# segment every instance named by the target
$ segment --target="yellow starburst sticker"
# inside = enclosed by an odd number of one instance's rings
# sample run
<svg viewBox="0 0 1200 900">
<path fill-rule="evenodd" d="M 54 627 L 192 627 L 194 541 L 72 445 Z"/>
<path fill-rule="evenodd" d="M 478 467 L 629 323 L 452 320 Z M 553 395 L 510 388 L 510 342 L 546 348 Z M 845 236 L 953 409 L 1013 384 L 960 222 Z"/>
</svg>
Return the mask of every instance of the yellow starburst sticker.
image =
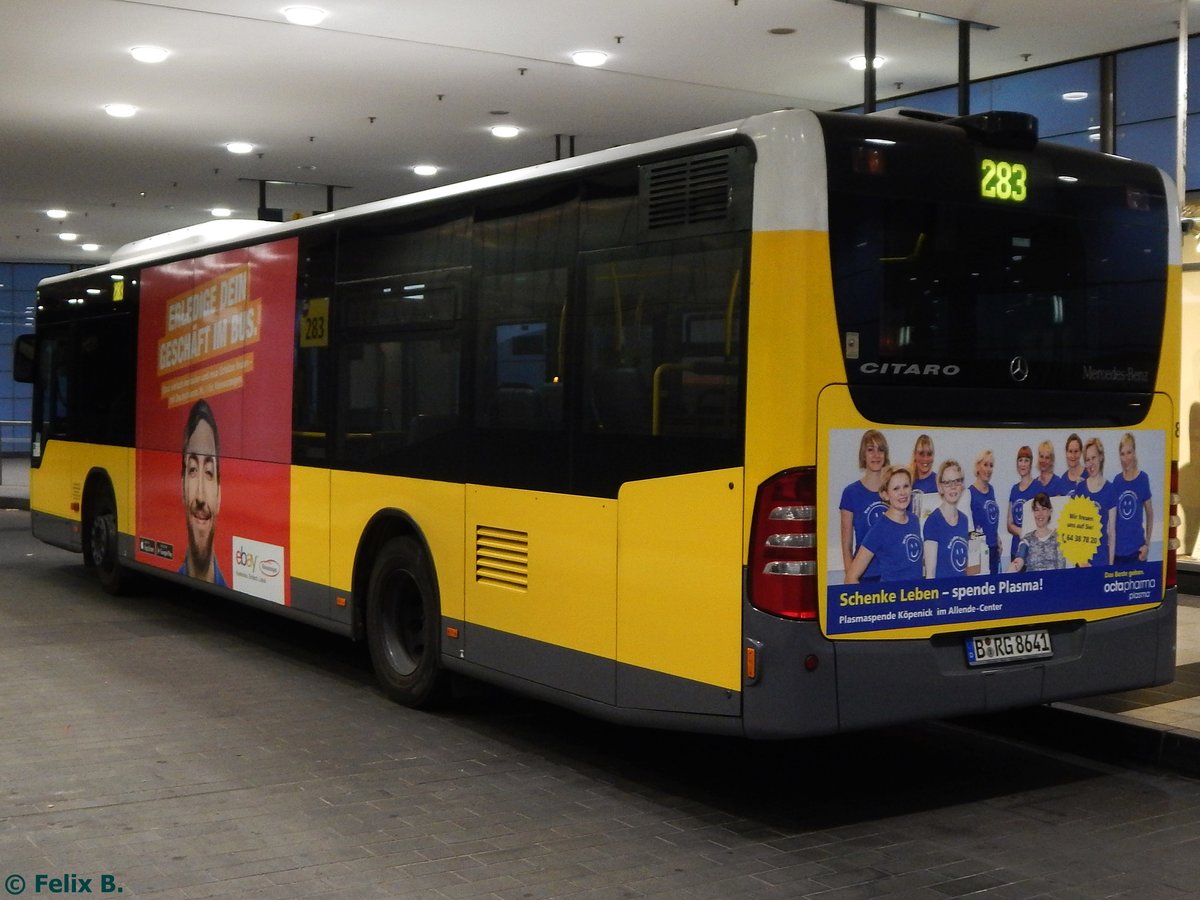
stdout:
<svg viewBox="0 0 1200 900">
<path fill-rule="evenodd" d="M 1101 542 L 1102 530 L 1098 507 L 1092 500 L 1084 497 L 1073 497 L 1066 502 L 1059 513 L 1057 530 L 1061 552 L 1068 562 L 1075 565 L 1084 565 L 1093 557 Z"/>
</svg>

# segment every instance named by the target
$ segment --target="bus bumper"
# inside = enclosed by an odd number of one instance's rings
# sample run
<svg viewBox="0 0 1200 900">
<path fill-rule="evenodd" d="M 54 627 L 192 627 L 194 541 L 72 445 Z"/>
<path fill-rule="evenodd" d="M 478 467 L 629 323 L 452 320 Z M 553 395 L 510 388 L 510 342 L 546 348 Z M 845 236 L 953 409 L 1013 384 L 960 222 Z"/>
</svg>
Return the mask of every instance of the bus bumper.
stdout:
<svg viewBox="0 0 1200 900">
<path fill-rule="evenodd" d="M 942 634 L 920 640 L 827 640 L 816 623 L 789 621 L 749 608 L 746 614 L 746 637 L 757 646 L 757 678 L 746 684 L 743 699 L 744 729 L 748 737 L 781 738 L 864 729 L 903 722 L 990 712 L 1168 683 L 1174 679 L 1176 635 L 1176 589 L 1172 588 L 1158 608 L 1103 620 L 1049 623 L 1054 653 L 1053 658 L 972 668 L 966 663 L 964 638 L 986 628 Z"/>
</svg>

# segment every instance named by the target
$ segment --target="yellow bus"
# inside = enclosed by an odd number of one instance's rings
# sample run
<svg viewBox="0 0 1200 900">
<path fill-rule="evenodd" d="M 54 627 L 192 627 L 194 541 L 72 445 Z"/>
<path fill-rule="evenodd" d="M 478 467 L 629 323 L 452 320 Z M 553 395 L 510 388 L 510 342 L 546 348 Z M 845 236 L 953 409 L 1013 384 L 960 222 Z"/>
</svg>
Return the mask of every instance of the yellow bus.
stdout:
<svg viewBox="0 0 1200 900">
<path fill-rule="evenodd" d="M 1180 271 L 1178 207 L 1170 180 L 1152 166 L 1039 141 L 1035 118 L 1001 111 L 951 119 L 912 112 L 861 116 L 793 109 L 286 223 L 223 224 L 128 245 L 107 264 L 42 282 L 36 335 L 16 341 L 16 376 L 34 382 L 31 525 L 39 539 L 78 551 L 111 591 L 135 573 L 171 579 L 366 641 L 384 692 L 413 707 L 439 700 L 452 674 L 480 678 L 615 721 L 759 737 L 809 735 L 1019 706 L 1167 682 L 1173 678 L 1176 599 L 1172 510 L 1178 416 Z"/>
</svg>

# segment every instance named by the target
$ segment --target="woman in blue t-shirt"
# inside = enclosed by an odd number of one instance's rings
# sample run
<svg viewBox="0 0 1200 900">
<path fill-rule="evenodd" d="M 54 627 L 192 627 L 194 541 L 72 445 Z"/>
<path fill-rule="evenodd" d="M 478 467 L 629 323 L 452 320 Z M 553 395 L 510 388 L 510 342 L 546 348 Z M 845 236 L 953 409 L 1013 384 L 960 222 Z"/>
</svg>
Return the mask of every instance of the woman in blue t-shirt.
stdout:
<svg viewBox="0 0 1200 900">
<path fill-rule="evenodd" d="M 961 467 L 955 460 L 946 460 L 939 466 L 937 480 L 941 503 L 929 516 L 923 526 L 924 568 L 925 578 L 947 578 L 965 575 L 968 556 L 969 531 L 966 514 L 959 510 L 957 505 L 963 491 L 964 479 Z"/>
<path fill-rule="evenodd" d="M 935 450 L 932 438 L 926 434 L 920 434 L 915 442 L 909 470 L 913 480 L 912 487 L 911 510 L 919 518 L 922 512 L 921 499 L 924 495 L 937 493 L 937 480 L 933 470 Z"/>
<path fill-rule="evenodd" d="M 1044 440 L 1038 446 L 1037 460 L 1038 472 L 1034 480 L 1039 492 L 1045 493 L 1051 497 L 1065 495 L 1069 490 L 1069 486 L 1064 484 L 1062 478 L 1054 473 L 1055 455 L 1053 444 L 1048 440 Z"/>
<path fill-rule="evenodd" d="M 861 478 L 846 486 L 842 493 L 840 504 L 840 533 L 844 572 L 848 570 L 857 550 L 870 527 L 886 508 L 886 504 L 880 496 L 881 474 L 885 466 L 890 464 L 888 444 L 883 434 L 876 429 L 869 429 L 861 436 L 858 457 L 858 464 L 862 474 Z M 878 581 L 877 566 L 871 566 L 862 576 L 861 581 Z"/>
<path fill-rule="evenodd" d="M 991 449 L 985 449 L 977 456 L 974 467 L 975 479 L 969 489 L 971 517 L 973 529 L 982 533 L 988 550 L 989 559 L 988 570 L 993 574 L 998 574 L 1000 570 L 1001 548 L 998 531 L 999 523 L 999 510 L 994 489 L 990 483 L 994 469 L 994 455 Z"/>
<path fill-rule="evenodd" d="M 1114 561 L 1117 490 L 1113 484 L 1105 479 L 1103 474 L 1104 460 L 1104 448 L 1099 438 L 1092 437 L 1084 445 L 1084 464 L 1088 477 L 1077 484 L 1075 496 L 1086 498 L 1094 504 L 1101 529 L 1100 542 L 1091 558 L 1085 565 L 1092 566 L 1111 565 Z"/>
<path fill-rule="evenodd" d="M 916 517 L 908 511 L 912 490 L 912 478 L 906 467 L 888 466 L 881 475 L 882 485 L 879 496 L 887 503 L 887 509 L 869 530 L 853 559 L 845 578 L 846 585 L 859 583 L 863 574 L 872 561 L 878 561 L 880 581 L 907 580 L 920 580 L 922 575 L 923 548 Z"/>
<path fill-rule="evenodd" d="M 1139 469 L 1135 440 L 1132 434 L 1127 432 L 1120 441 L 1119 450 L 1122 472 L 1113 477 L 1113 485 L 1117 493 L 1116 502 L 1116 535 L 1114 559 L 1116 563 L 1144 562 L 1147 558 L 1152 534 L 1154 517 L 1151 486 L 1148 475 Z"/>
<path fill-rule="evenodd" d="M 1017 551 L 1022 534 L 1024 501 L 1031 499 L 1040 489 L 1035 486 L 1032 474 L 1032 449 L 1026 445 L 1018 449 L 1016 465 L 1019 481 L 1010 489 L 1008 512 L 1006 525 L 1008 533 L 1012 536 L 1009 562 L 1016 557 Z"/>
<path fill-rule="evenodd" d="M 1082 440 L 1078 434 L 1072 433 L 1068 437 L 1065 443 L 1065 452 L 1067 467 L 1060 477 L 1065 495 L 1074 496 L 1077 484 L 1088 476 L 1082 462 L 1083 446 Z"/>
</svg>

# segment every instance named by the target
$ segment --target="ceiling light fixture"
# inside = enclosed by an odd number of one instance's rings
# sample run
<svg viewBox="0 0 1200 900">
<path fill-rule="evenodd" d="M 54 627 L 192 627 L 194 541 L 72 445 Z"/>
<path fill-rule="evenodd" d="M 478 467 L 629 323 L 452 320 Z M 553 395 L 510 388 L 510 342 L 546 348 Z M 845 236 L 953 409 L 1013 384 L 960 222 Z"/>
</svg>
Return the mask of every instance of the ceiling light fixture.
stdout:
<svg viewBox="0 0 1200 900">
<path fill-rule="evenodd" d="M 72 232 L 61 232 L 58 236 L 61 240 L 66 241 L 73 241 L 77 239 L 78 235 Z"/>
<path fill-rule="evenodd" d="M 577 65 L 585 67 L 596 67 L 604 65 L 607 62 L 608 54 L 602 51 L 596 50 L 576 50 L 571 55 L 572 61 Z"/>
<path fill-rule="evenodd" d="M 129 53 L 137 61 L 151 64 L 163 62 L 170 55 L 170 51 L 162 47 L 147 45 L 131 47 Z"/>
<path fill-rule="evenodd" d="M 1062 100 L 1070 102 L 1077 102 L 1087 99 L 1089 95 L 1087 91 L 1069 91 L 1062 94 Z"/>
<path fill-rule="evenodd" d="M 233 141 L 225 145 L 228 151 L 232 153 L 240 155 L 252 153 L 254 149 L 254 145 L 248 142 L 240 141 Z"/>
<path fill-rule="evenodd" d="M 223 218 L 224 217 L 228 217 L 232 215 L 232 211 L 230 208 L 220 207 L 215 207 L 210 210 L 210 214 L 215 217 Z"/>
<path fill-rule="evenodd" d="M 64 209 L 48 209 L 45 211 L 47 216 L 53 219 L 60 220 L 64 219 L 69 215 L 68 211 Z"/>
<path fill-rule="evenodd" d="M 521 132 L 519 127 L 511 125 L 495 125 L 490 130 L 492 135 L 498 138 L 508 139 L 516 137 Z"/>
<path fill-rule="evenodd" d="M 95 252 L 100 249 L 100 245 L 95 243 L 85 243 L 81 245 L 81 249 L 87 252 Z"/>
<path fill-rule="evenodd" d="M 318 7 L 298 5 L 285 7 L 282 11 L 285 18 L 292 24 L 307 26 L 314 26 L 320 24 L 328 15 L 327 11 Z"/>
<path fill-rule="evenodd" d="M 436 175 L 439 170 L 437 166 L 430 164 L 419 164 L 412 167 L 413 174 L 424 177 L 430 177 Z"/>
<path fill-rule="evenodd" d="M 104 106 L 105 112 L 112 117 L 123 118 L 133 117 L 137 111 L 137 107 L 130 104 L 122 103 L 112 103 Z"/>
<path fill-rule="evenodd" d="M 851 68 L 857 71 L 865 71 L 867 67 L 866 63 L 866 59 L 864 55 L 859 55 L 850 58 L 849 61 Z M 873 69 L 879 69 L 886 62 L 886 58 L 881 56 L 875 56 L 874 59 Z"/>
</svg>

